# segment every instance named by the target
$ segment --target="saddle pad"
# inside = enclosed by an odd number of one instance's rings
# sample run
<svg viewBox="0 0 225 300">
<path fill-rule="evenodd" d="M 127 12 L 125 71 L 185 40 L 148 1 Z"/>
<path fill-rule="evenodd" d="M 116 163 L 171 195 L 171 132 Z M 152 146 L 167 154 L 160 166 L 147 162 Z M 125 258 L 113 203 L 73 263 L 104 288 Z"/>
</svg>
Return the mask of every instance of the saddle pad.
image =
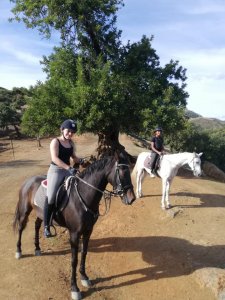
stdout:
<svg viewBox="0 0 225 300">
<path fill-rule="evenodd" d="M 145 159 L 144 163 L 144 167 L 149 169 L 150 167 L 151 157 L 149 154 Z"/>
<path fill-rule="evenodd" d="M 47 191 L 45 187 L 41 184 L 36 193 L 34 199 L 34 204 L 42 209 L 44 209 L 44 204 Z"/>
</svg>

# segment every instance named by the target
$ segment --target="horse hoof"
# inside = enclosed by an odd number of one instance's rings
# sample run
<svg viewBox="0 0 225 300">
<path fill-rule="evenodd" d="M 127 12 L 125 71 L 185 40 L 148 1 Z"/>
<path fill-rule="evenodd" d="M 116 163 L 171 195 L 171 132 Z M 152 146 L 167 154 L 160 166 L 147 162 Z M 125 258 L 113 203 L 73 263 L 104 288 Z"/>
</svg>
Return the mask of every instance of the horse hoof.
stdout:
<svg viewBox="0 0 225 300">
<path fill-rule="evenodd" d="M 89 279 L 87 280 L 81 280 L 81 284 L 85 287 L 88 288 L 92 287 L 92 284 L 90 280 Z"/>
<path fill-rule="evenodd" d="M 15 257 L 16 259 L 20 259 L 22 256 L 22 252 L 16 252 Z"/>
<path fill-rule="evenodd" d="M 35 250 L 35 256 L 41 256 L 42 254 L 41 255 L 41 250 Z"/>
<path fill-rule="evenodd" d="M 80 292 L 76 292 L 72 291 L 71 294 L 71 296 L 72 300 L 81 300 L 82 298 L 81 297 L 81 293 Z"/>
<path fill-rule="evenodd" d="M 166 207 L 165 206 L 161 206 L 162 211 L 163 210 L 166 210 Z"/>
</svg>

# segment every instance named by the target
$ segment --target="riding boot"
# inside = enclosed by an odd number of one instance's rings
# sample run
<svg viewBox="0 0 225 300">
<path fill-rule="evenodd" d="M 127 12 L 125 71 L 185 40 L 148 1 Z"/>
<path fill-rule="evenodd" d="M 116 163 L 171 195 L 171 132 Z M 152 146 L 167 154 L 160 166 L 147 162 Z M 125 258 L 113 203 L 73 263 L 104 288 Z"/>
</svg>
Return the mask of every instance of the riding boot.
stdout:
<svg viewBox="0 0 225 300">
<path fill-rule="evenodd" d="M 52 233 L 51 235 L 50 227 L 50 223 L 51 217 L 53 212 L 54 204 L 48 204 L 48 199 L 46 196 L 44 207 L 44 236 L 47 238 L 53 237 Z"/>
<path fill-rule="evenodd" d="M 150 169 L 150 177 L 154 178 L 155 176 L 155 170 L 154 169 Z"/>
</svg>

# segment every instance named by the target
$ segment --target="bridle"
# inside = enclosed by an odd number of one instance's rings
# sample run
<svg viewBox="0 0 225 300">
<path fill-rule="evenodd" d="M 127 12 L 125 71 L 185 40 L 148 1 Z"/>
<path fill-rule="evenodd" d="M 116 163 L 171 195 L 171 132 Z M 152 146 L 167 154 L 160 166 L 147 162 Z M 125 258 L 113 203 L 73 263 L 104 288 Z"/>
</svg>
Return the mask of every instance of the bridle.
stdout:
<svg viewBox="0 0 225 300">
<path fill-rule="evenodd" d="M 76 174 L 74 176 L 70 176 L 70 178 L 76 178 L 75 183 L 74 181 L 74 186 L 80 202 L 82 205 L 85 211 L 91 213 L 97 220 L 98 216 L 102 216 L 106 215 L 109 211 L 111 204 L 111 198 L 112 196 L 116 197 L 118 196 L 123 197 L 126 190 L 133 186 L 132 185 L 128 185 L 122 186 L 121 178 L 119 173 L 120 167 L 126 166 L 125 167 L 129 168 L 130 167 L 126 164 L 120 164 L 116 161 L 115 170 L 115 180 L 117 184 L 117 188 L 112 190 L 114 191 L 110 191 L 106 189 L 105 190 L 101 190 L 86 181 L 80 177 Z M 103 195 L 105 204 L 105 211 L 104 213 L 100 215 L 99 211 L 97 213 L 90 209 L 86 204 L 79 192 L 78 187 L 78 181 L 82 182 L 93 189 L 99 192 Z"/>
<path fill-rule="evenodd" d="M 193 173 L 194 175 L 196 172 L 196 168 L 195 159 L 198 158 L 194 152 L 194 156 L 193 157 L 188 164 L 189 164 L 190 168 Z M 190 166 L 191 164 L 192 162 L 192 167 Z M 188 169 L 189 169 L 189 168 L 185 168 Z"/>
<path fill-rule="evenodd" d="M 121 180 L 120 174 L 119 173 L 120 167 L 125 167 L 129 168 L 129 165 L 125 164 L 120 164 L 117 162 L 116 161 L 115 174 L 115 180 L 117 185 L 116 189 L 113 190 L 114 195 L 117 196 L 123 197 L 125 192 L 130 188 L 133 186 L 131 184 L 123 186 Z"/>
</svg>

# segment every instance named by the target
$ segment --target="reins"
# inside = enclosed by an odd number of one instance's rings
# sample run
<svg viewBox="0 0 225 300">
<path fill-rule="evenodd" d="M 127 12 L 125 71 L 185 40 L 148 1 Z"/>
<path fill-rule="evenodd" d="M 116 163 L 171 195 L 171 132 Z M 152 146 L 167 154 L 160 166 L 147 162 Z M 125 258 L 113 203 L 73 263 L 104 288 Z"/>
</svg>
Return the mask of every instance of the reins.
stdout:
<svg viewBox="0 0 225 300">
<path fill-rule="evenodd" d="M 90 187 L 99 192 L 104 196 L 105 208 L 105 212 L 102 214 L 101 215 L 98 211 L 97 213 L 93 212 L 90 208 L 89 209 L 83 199 L 78 190 L 78 182 L 76 179 L 74 184 L 76 192 L 78 196 L 79 200 L 83 207 L 86 212 L 90 212 L 96 219 L 99 216 L 105 216 L 109 211 L 111 204 L 111 199 L 112 195 L 116 195 L 115 193 L 110 191 L 106 190 L 103 191 L 90 184 L 78 176 L 76 174 L 74 177 Z"/>
<path fill-rule="evenodd" d="M 96 219 L 99 216 L 104 216 L 109 212 L 111 204 L 111 200 L 112 196 L 116 197 L 118 196 L 122 196 L 124 189 L 128 187 L 126 185 L 123 189 L 121 182 L 119 174 L 119 167 L 122 166 L 130 167 L 126 164 L 118 164 L 118 161 L 116 164 L 116 174 L 118 174 L 118 181 L 119 179 L 118 185 L 120 189 L 117 189 L 113 191 L 110 191 L 106 189 L 103 191 L 94 186 L 83 179 L 81 178 L 76 174 L 74 176 L 70 176 L 77 179 L 74 183 L 74 186 L 80 202 L 86 212 L 90 212 Z M 99 192 L 103 195 L 105 204 L 105 212 L 102 214 L 93 212 L 90 208 L 88 208 L 85 202 L 80 194 L 78 190 L 78 180 L 82 182 L 93 189 Z"/>
</svg>

